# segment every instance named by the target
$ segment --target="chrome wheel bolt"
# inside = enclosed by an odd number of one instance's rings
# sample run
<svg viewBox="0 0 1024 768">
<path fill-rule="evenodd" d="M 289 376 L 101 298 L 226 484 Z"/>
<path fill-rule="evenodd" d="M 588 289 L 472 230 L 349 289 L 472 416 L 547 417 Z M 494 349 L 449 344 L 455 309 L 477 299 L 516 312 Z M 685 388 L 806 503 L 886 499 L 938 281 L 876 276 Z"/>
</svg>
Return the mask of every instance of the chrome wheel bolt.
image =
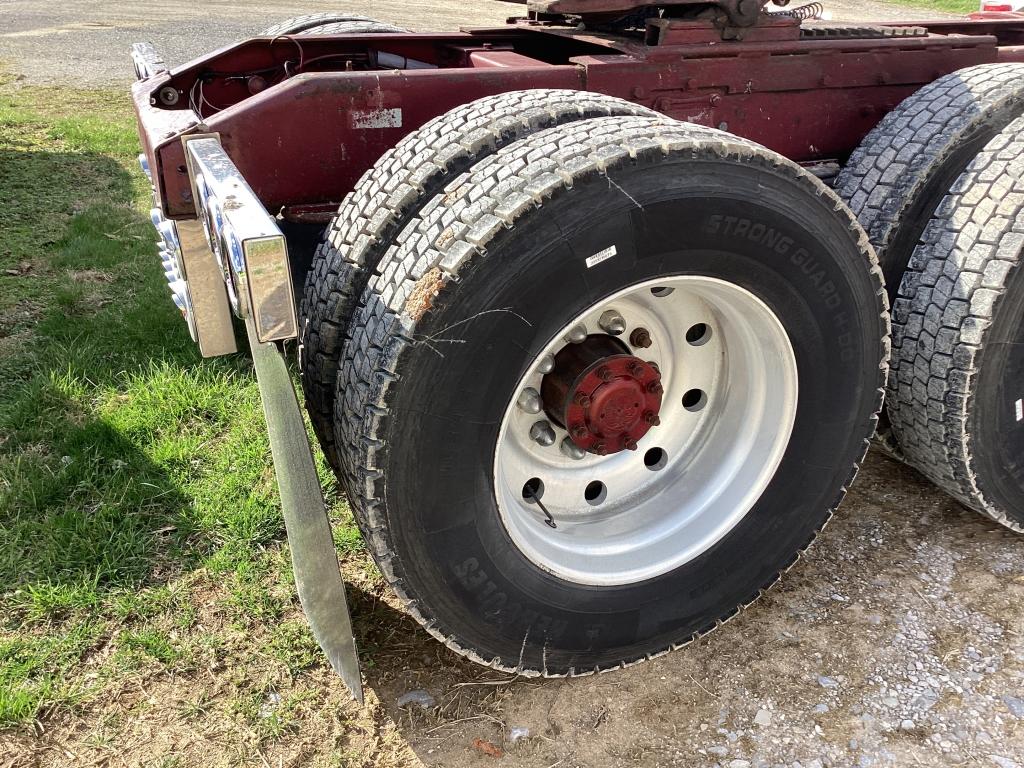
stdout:
<svg viewBox="0 0 1024 768">
<path fill-rule="evenodd" d="M 621 335 L 625 331 L 626 325 L 624 318 L 616 310 L 607 310 L 599 317 L 599 325 L 605 333 L 615 336 Z"/>
<path fill-rule="evenodd" d="M 584 458 L 586 454 L 584 450 L 574 443 L 569 437 L 563 439 L 560 445 L 561 452 L 566 456 L 574 460 L 580 460 Z"/>
<path fill-rule="evenodd" d="M 540 362 L 537 369 L 539 373 L 544 374 L 550 373 L 553 369 L 554 365 L 554 360 L 553 356 L 549 354 L 544 357 Z"/>
<path fill-rule="evenodd" d="M 550 446 L 555 442 L 556 436 L 554 431 L 548 421 L 544 420 L 534 423 L 530 430 L 530 437 L 540 445 L 546 447 Z"/>
<path fill-rule="evenodd" d="M 535 414 L 540 413 L 542 406 L 541 398 L 537 390 L 531 387 L 527 387 L 521 393 L 517 399 L 517 404 L 519 408 L 529 414 Z"/>
<path fill-rule="evenodd" d="M 582 343 L 587 337 L 587 328 L 581 324 L 572 328 L 566 336 L 565 340 L 570 343 Z"/>
</svg>

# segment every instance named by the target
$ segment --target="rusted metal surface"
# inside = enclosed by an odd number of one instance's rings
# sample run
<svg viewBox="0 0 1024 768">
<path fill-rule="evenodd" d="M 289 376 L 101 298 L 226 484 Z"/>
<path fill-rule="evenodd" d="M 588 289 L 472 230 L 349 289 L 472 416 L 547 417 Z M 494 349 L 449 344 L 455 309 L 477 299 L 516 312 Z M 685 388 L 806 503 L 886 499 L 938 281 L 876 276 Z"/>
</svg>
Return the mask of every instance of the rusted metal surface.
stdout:
<svg viewBox="0 0 1024 768">
<path fill-rule="evenodd" d="M 321 220 L 384 151 L 425 122 L 461 103 L 500 92 L 532 88 L 573 88 L 616 95 L 684 120 L 724 129 L 759 142 L 799 162 L 842 161 L 878 121 L 902 99 L 938 77 L 963 67 L 997 61 L 1024 61 L 1024 18 L 987 18 L 915 24 L 927 28 L 927 36 L 874 39 L 805 39 L 790 19 L 770 19 L 753 29 L 744 42 L 721 42 L 712 23 L 674 19 L 650 20 L 645 33 L 614 35 L 560 26 L 517 26 L 444 35 L 403 34 L 245 41 L 168 74 L 157 74 L 133 89 L 142 135 L 164 214 L 176 219 L 195 216 L 180 138 L 185 132 L 218 132 L 229 155 L 269 211 L 288 209 L 296 220 Z M 160 103 L 168 87 L 179 92 L 175 105 Z M 251 78 L 260 77 L 267 87 L 253 95 Z"/>
</svg>

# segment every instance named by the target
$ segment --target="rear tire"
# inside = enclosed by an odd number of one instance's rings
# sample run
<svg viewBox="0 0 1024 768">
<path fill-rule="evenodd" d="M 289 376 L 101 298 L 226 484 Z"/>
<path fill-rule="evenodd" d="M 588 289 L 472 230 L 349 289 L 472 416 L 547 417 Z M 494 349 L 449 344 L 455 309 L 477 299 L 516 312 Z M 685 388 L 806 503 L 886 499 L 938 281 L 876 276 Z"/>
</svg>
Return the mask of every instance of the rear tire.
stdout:
<svg viewBox="0 0 1024 768">
<path fill-rule="evenodd" d="M 1024 240 L 1024 196 L 1020 182 L 1024 177 L 1024 117 L 1010 124 L 978 153 L 954 185 L 930 221 L 902 279 L 893 311 L 893 362 L 888 389 L 887 409 L 906 461 L 967 506 L 1018 532 L 1024 532 L 1024 319 L 1024 273 L 1019 268 Z"/>
<path fill-rule="evenodd" d="M 484 159 L 429 200 L 401 232 L 371 280 L 344 351 L 335 404 L 335 429 L 349 498 L 379 568 L 417 620 L 448 647 L 482 664 L 524 675 L 575 675 L 618 667 L 658 655 L 718 626 L 770 587 L 812 541 L 845 494 L 874 428 L 886 371 L 888 320 L 881 275 L 863 232 L 831 191 L 796 165 L 759 146 L 714 130 L 656 119 L 616 117 L 582 121 L 531 135 Z M 595 584 L 543 567 L 513 540 L 496 488 L 496 452 L 504 416 L 518 401 L 520 384 L 570 322 L 624 289 L 671 277 L 717 281 L 751 294 L 779 320 L 795 354 L 798 387 L 791 433 L 765 487 L 738 508 L 732 525 L 698 553 L 645 574 Z M 636 451 L 582 462 L 585 467 L 604 467 L 603 460 L 632 461 L 650 475 L 661 466 L 659 456 L 648 456 L 655 425 Z M 581 514 L 623 489 L 587 490 Z M 681 368 L 663 369 L 666 393 L 678 391 Z M 707 329 L 665 329 L 697 345 Z M 686 393 L 682 408 L 697 409 L 702 401 Z"/>
<path fill-rule="evenodd" d="M 343 13 L 316 13 L 293 17 L 263 30 L 259 35 L 267 37 L 273 37 L 289 35 L 331 35 L 373 33 L 397 33 L 407 31 L 398 27 L 363 16 Z"/>
<path fill-rule="evenodd" d="M 607 95 L 567 90 L 539 89 L 499 94 L 462 105 L 422 126 L 385 153 L 346 196 L 314 257 L 300 305 L 302 331 L 300 355 L 304 393 L 314 429 L 330 462 L 336 467 L 333 426 L 334 401 L 338 364 L 348 325 L 368 281 L 387 249 L 420 208 L 446 185 L 474 163 L 531 133 L 579 120 L 608 115 L 657 115 L 650 110 Z"/>
<path fill-rule="evenodd" d="M 1024 64 L 1000 63 L 965 68 L 937 79 L 903 101 L 867 135 L 838 176 L 835 188 L 864 228 L 878 256 L 891 302 L 895 297 L 902 274 L 919 239 L 933 213 L 957 177 L 989 139 L 1024 111 Z"/>
</svg>

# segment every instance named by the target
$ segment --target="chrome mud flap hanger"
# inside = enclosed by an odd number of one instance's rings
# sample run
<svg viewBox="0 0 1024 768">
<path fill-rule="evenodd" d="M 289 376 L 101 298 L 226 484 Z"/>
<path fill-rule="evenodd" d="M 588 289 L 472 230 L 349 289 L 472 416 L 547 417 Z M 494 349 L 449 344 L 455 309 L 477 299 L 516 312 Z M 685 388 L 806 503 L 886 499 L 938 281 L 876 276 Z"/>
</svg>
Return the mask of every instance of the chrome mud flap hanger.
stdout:
<svg viewBox="0 0 1024 768">
<path fill-rule="evenodd" d="M 317 641 L 356 700 L 363 702 L 359 663 L 345 591 L 326 508 L 300 407 L 284 355 L 276 342 L 296 338 L 298 325 L 285 239 L 273 218 L 269 215 L 224 150 L 217 135 L 183 137 L 197 215 L 204 228 L 211 251 L 223 275 L 232 309 L 245 323 L 266 419 L 286 530 L 291 550 L 298 597 Z"/>
</svg>

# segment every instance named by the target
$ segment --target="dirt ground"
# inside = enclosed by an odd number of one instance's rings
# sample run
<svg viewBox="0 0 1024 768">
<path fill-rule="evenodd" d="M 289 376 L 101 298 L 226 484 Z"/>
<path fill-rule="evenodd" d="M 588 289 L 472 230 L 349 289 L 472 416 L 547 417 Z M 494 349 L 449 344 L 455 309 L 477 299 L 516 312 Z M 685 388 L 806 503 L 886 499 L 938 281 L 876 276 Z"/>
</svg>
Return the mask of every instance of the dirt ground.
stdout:
<svg viewBox="0 0 1024 768">
<path fill-rule="evenodd" d="M 28 83 L 63 83 L 71 85 L 109 84 L 129 81 L 132 75 L 128 52 L 131 43 L 146 40 L 153 42 L 169 63 L 182 63 L 294 15 L 327 10 L 359 13 L 418 31 L 452 30 L 460 26 L 492 26 L 523 12 L 522 6 L 496 0 L 431 0 L 423 3 L 406 0 L 307 0 L 303 2 L 233 2 L 229 0 L 210 0 L 206 2 L 172 2 L 146 0 L 130 3 L 115 0 L 0 0 L 0 58 L 10 69 L 24 75 Z M 935 11 L 916 11 L 874 0 L 833 0 L 824 4 L 836 20 L 933 18 L 946 15 Z"/>
<path fill-rule="evenodd" d="M 792 767 L 954 765 L 1022 768 L 1024 757 L 1024 541 L 939 493 L 915 473 L 873 450 L 841 510 L 814 547 L 763 600 L 699 643 L 625 671 L 566 681 L 511 680 L 463 661 L 432 640 L 405 615 L 354 588 L 357 629 L 374 646 L 366 708 L 347 703 L 341 683 L 321 669 L 310 672 L 305 686 L 315 692 L 306 706 L 333 711 L 293 737 L 237 762 L 254 765 L 366 765 L 367 744 L 373 744 L 378 764 L 552 768 L 634 766 Z M 258 14 L 245 3 L 116 2 L 1 0 L 0 57 L 29 81 L 104 84 L 128 79 L 127 45 L 136 39 L 151 39 L 176 62 L 289 15 L 334 4 L 261 3 Z M 145 703 L 188 698 L 190 682 L 170 679 L 143 689 L 126 688 L 105 710 L 50 724 L 41 732 L 0 737 L 0 766 L 149 764 L 157 746 L 175 745 L 184 765 L 213 765 L 204 755 L 233 740 L 229 725 L 197 717 L 169 722 L 145 716 Z M 418 29 L 498 22 L 516 8 L 498 3 L 384 1 L 347 4 L 347 8 Z M 850 2 L 830 5 L 836 17 L 913 15 L 893 6 Z M 105 743 L 104 730 L 111 716 L 132 719 L 130 742 Z M 414 690 L 426 692 L 428 707 L 397 702 Z M 484 754 L 491 744 L 505 753 L 500 757 Z"/>
<path fill-rule="evenodd" d="M 323 664 L 280 680 L 252 706 L 269 729 L 281 700 L 293 702 L 295 720 L 287 732 L 252 745 L 236 721 L 217 709 L 216 702 L 239 684 L 230 671 L 240 660 L 226 658 L 198 676 L 125 677 L 119 691 L 82 713 L 51 718 L 0 737 L 0 767 L 37 766 L 310 766 L 479 768 L 490 764 L 510 768 L 777 768 L 945 766 L 1024 767 L 1024 541 L 942 495 L 916 473 L 872 450 L 841 511 L 807 554 L 766 597 L 701 641 L 628 670 L 569 680 L 512 679 L 464 661 L 433 640 L 407 616 L 356 583 L 350 585 L 357 633 L 365 653 L 366 706 L 356 706 Z M 247 638 L 246 653 L 261 655 L 266 642 L 258 629 Z M 224 617 L 202 615 L 204 626 L 223 624 Z"/>
</svg>

